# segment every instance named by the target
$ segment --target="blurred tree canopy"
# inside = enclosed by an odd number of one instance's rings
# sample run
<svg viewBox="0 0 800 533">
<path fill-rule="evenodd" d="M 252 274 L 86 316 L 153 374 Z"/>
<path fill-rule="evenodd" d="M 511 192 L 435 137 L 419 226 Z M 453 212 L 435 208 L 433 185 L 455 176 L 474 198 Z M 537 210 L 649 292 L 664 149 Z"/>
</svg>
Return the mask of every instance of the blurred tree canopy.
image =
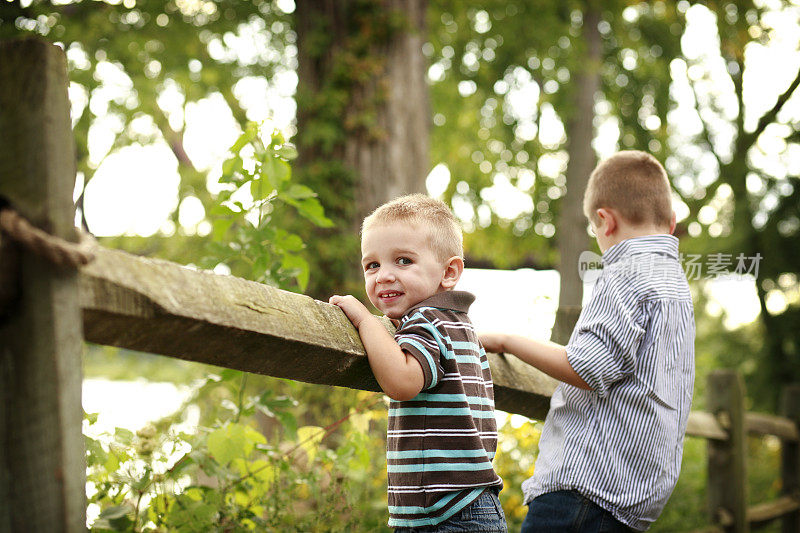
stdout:
<svg viewBox="0 0 800 533">
<path fill-rule="evenodd" d="M 242 129 L 252 111 L 244 89 L 258 79 L 266 101 L 279 76 L 298 74 L 296 135 L 299 179 L 317 190 L 337 229 L 305 230 L 304 238 L 313 251 L 310 290 L 320 297 L 333 287 L 357 288 L 353 270 L 359 218 L 383 198 L 364 194 L 369 186 L 396 194 L 420 189 L 429 170 L 428 187 L 448 200 L 465 223 L 469 264 L 561 269 L 563 305 L 580 303 L 580 285 L 575 274 L 576 252 L 592 247 L 579 207 L 584 182 L 597 157 L 630 148 L 648 150 L 665 163 L 676 190 L 682 248 L 688 254 L 700 254 L 705 277 L 746 268 L 755 275 L 764 343 L 757 351 L 739 355 L 751 389 L 766 406 L 774 405 L 776 384 L 800 379 L 798 274 L 800 259 L 794 243 L 798 230 L 798 126 L 800 119 L 795 91 L 800 80 L 796 56 L 775 69 L 765 69 L 763 58 L 797 44 L 798 4 L 793 1 L 650 2 L 577 0 L 554 3 L 541 0 L 485 1 L 420 0 L 406 13 L 397 2 L 372 0 L 336 2 L 197 0 L 52 3 L 14 0 L 0 6 L 0 38 L 34 33 L 63 44 L 68 53 L 79 169 L 87 185 L 107 154 L 131 144 L 165 143 L 172 150 L 180 172 L 179 204 L 190 197 L 199 199 L 207 213 L 215 200 L 207 185 L 209 169 L 195 167 L 184 147 L 186 107 L 210 96 L 221 97 Z M 141 238 L 120 235 L 109 244 L 185 262 L 197 261 L 202 237 L 181 229 L 175 210 L 176 235 Z M 431 121 L 415 129 L 416 145 L 391 128 L 398 116 L 421 110 Z M 117 133 L 101 154 L 90 154 L 90 137 L 103 125 Z M 410 78 L 423 71 L 427 91 L 419 92 L 419 82 L 395 92 L 398 74 Z M 397 167 L 411 176 L 406 184 L 386 169 Z M 416 171 L 400 166 L 397 159 L 417 162 Z M 124 91 L 109 91 L 116 82 Z"/>
</svg>

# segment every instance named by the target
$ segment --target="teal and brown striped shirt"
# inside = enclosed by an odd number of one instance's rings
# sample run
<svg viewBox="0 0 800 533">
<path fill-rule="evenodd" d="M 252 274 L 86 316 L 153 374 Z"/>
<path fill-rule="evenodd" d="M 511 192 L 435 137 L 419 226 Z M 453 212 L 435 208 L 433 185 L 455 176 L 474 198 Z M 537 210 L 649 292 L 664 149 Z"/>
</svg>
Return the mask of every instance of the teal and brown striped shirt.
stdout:
<svg viewBox="0 0 800 533">
<path fill-rule="evenodd" d="M 421 527 L 441 523 L 471 503 L 488 487 L 502 488 L 502 480 L 494 471 L 492 464 L 497 445 L 497 429 L 494 411 L 494 393 L 488 361 L 467 314 L 474 295 L 461 290 L 438 293 L 414 306 L 403 317 L 394 338 L 403 350 L 417 359 L 422 367 L 425 380 L 421 393 L 412 400 L 402 402 L 392 401 L 389 410 L 387 456 L 389 513 L 389 527 Z"/>
</svg>

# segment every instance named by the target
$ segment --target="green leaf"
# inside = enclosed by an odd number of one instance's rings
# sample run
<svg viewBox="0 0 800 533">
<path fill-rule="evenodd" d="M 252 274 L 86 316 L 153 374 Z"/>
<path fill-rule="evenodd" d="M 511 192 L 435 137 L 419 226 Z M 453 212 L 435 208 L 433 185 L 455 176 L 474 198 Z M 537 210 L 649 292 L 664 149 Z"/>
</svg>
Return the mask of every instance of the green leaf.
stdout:
<svg viewBox="0 0 800 533">
<path fill-rule="evenodd" d="M 292 440 L 296 439 L 298 426 L 296 417 L 292 413 L 285 411 L 276 411 L 276 417 L 281 423 L 283 427 L 286 434 L 286 438 Z"/>
<path fill-rule="evenodd" d="M 298 184 L 293 184 L 284 193 L 285 195 L 299 200 L 302 199 L 315 197 L 317 196 L 315 192 L 307 186 Z"/>
<path fill-rule="evenodd" d="M 261 171 L 261 175 L 266 178 L 274 189 L 281 190 L 281 185 L 291 177 L 291 168 L 287 162 L 275 157 L 269 156 L 262 162 Z"/>
<path fill-rule="evenodd" d="M 257 279 L 266 274 L 271 262 L 271 254 L 267 252 L 256 258 L 253 264 L 252 270 L 253 277 Z"/>
<path fill-rule="evenodd" d="M 109 455 L 105 450 L 99 441 L 85 436 L 85 445 L 87 456 L 87 462 L 88 466 L 93 466 L 99 464 L 104 464 L 107 460 Z M 114 469 L 108 469 L 113 471 Z"/>
<path fill-rule="evenodd" d="M 226 465 L 235 458 L 240 457 L 246 457 L 252 449 L 252 444 L 247 443 L 245 426 L 235 423 L 231 423 L 210 433 L 208 437 L 207 445 L 210 453 L 219 465 Z"/>
<path fill-rule="evenodd" d="M 315 426 L 303 426 L 297 430 L 297 435 L 298 443 L 302 449 L 306 451 L 309 464 L 312 463 L 318 451 L 321 442 L 325 434 L 323 428 Z"/>
<path fill-rule="evenodd" d="M 299 402 L 288 396 L 280 396 L 273 398 L 273 391 L 267 391 L 260 396 L 258 400 L 260 404 L 268 406 L 273 409 L 288 409 L 297 406 Z"/>
<path fill-rule="evenodd" d="M 275 237 L 275 244 L 277 249 L 287 252 L 300 252 L 305 246 L 301 238 L 297 235 L 280 230 Z"/>
<path fill-rule="evenodd" d="M 215 241 L 219 241 L 223 240 L 226 234 L 235 221 L 232 217 L 227 219 L 218 219 L 213 221 L 212 226 L 212 237 Z"/>
<path fill-rule="evenodd" d="M 299 255 L 291 254 L 285 254 L 282 259 L 281 265 L 281 269 L 293 277 L 296 278 L 301 291 L 304 291 L 309 281 L 310 273 L 308 262 Z"/>
<path fill-rule="evenodd" d="M 277 155 L 287 160 L 293 160 L 297 158 L 298 154 L 297 150 L 294 145 L 288 143 L 282 145 L 276 152 Z"/>
<path fill-rule="evenodd" d="M 222 174 L 219 180 L 222 183 L 234 183 L 241 180 L 240 174 L 243 170 L 243 160 L 237 155 L 236 155 L 224 161 L 222 165 Z"/>
<path fill-rule="evenodd" d="M 254 473 L 255 478 L 262 484 L 268 486 L 272 484 L 276 477 L 276 470 L 272 465 L 263 460 L 259 460 L 253 462 L 250 468 Z"/>
<path fill-rule="evenodd" d="M 134 523 L 129 517 L 130 509 L 124 506 L 113 506 L 102 510 L 98 518 L 92 525 L 92 530 L 103 529 L 113 531 L 130 531 Z"/>
<path fill-rule="evenodd" d="M 258 136 L 258 125 L 250 121 L 246 126 L 244 131 L 231 147 L 230 150 L 232 153 L 237 154 L 241 151 L 243 147 L 252 142 Z"/>
<path fill-rule="evenodd" d="M 243 450 L 241 443 L 243 436 L 243 431 L 232 429 L 228 426 L 214 431 L 209 435 L 207 444 L 209 452 L 219 464 L 224 465 L 228 464 L 231 460 L 239 455 Z"/>
<path fill-rule="evenodd" d="M 131 431 L 124 428 L 115 428 L 115 437 L 118 442 L 122 444 L 131 445 L 134 439 L 134 435 Z"/>
<path fill-rule="evenodd" d="M 232 369 L 225 369 L 220 372 L 220 376 L 223 381 L 229 381 L 241 379 L 244 372 L 238 370 Z"/>
<path fill-rule="evenodd" d="M 231 208 L 227 203 L 217 203 L 211 207 L 209 211 L 209 215 L 219 217 L 233 217 L 231 216 L 239 214 Z"/>
<path fill-rule="evenodd" d="M 319 227 L 329 227 L 333 226 L 333 222 L 325 216 L 323 207 L 317 198 L 305 198 L 301 200 L 297 200 L 289 196 L 283 195 L 280 197 L 287 203 L 295 207 L 300 215 L 309 220 Z"/>
<path fill-rule="evenodd" d="M 103 464 L 104 468 L 109 472 L 113 472 L 117 470 L 120 466 L 120 462 L 117 456 L 113 454 L 107 454 L 105 460 Z"/>
</svg>

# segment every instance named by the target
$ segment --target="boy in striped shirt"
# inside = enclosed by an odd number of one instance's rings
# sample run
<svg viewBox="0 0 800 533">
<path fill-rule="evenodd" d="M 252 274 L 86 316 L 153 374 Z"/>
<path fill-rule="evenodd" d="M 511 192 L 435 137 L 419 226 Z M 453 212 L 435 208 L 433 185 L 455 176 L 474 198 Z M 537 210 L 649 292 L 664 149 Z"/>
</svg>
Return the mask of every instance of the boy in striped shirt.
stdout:
<svg viewBox="0 0 800 533">
<path fill-rule="evenodd" d="M 454 289 L 464 269 L 461 229 L 445 203 L 419 194 L 400 197 L 379 207 L 363 221 L 361 247 L 366 291 L 371 303 L 399 326 L 393 338 L 377 317 L 352 296 L 332 296 L 329 302 L 340 307 L 358 330 L 374 374 L 383 391 L 391 398 L 387 440 L 389 526 L 403 532 L 467 531 L 484 532 L 507 531 L 505 517 L 497 495 L 503 482 L 491 467 L 497 444 L 493 389 L 488 361 L 466 312 L 475 296 Z"/>
<path fill-rule="evenodd" d="M 534 475 L 522 485 L 529 511 L 522 527 L 522 532 L 611 532 L 647 529 L 659 516 L 678 479 L 694 381 L 694 317 L 690 291 L 679 261 L 678 240 L 671 235 L 676 224 L 667 174 L 657 160 L 645 152 L 622 151 L 599 164 L 591 174 L 584 197 L 584 210 L 602 252 L 603 269 L 566 347 L 514 335 L 483 334 L 479 337 L 488 351 L 511 353 L 562 382 L 554 393 L 541 437 Z"/>
</svg>

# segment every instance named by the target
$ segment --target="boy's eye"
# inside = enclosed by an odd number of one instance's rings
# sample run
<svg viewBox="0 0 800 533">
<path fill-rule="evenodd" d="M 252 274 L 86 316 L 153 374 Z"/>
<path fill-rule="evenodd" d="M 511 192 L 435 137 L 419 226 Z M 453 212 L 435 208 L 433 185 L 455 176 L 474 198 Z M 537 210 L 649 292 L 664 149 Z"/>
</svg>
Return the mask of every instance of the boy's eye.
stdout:
<svg viewBox="0 0 800 533">
<path fill-rule="evenodd" d="M 377 262 L 370 262 L 365 265 L 365 270 L 369 270 L 380 267 L 379 266 L 379 263 Z"/>
<path fill-rule="evenodd" d="M 399 259 L 398 257 L 397 263 L 401 265 L 408 265 L 412 264 L 412 261 L 408 258 L 404 257 L 400 257 Z"/>
</svg>

